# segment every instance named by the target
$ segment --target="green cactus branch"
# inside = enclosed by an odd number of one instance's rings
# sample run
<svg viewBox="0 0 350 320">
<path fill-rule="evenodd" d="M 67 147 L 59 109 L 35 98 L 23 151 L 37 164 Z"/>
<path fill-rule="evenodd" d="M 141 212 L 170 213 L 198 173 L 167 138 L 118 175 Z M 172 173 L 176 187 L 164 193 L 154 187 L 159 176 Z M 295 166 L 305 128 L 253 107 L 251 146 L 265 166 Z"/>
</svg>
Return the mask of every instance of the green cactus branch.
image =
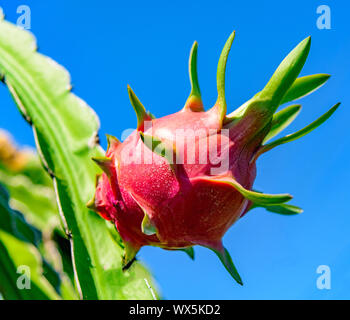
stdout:
<svg viewBox="0 0 350 320">
<path fill-rule="evenodd" d="M 0 271 L 2 275 L 0 279 L 0 291 L 6 299 L 60 299 L 61 297 L 49 281 L 43 274 L 44 260 L 37 248 L 38 245 L 41 241 L 41 233 L 26 221 L 21 213 L 12 209 L 8 204 L 9 196 L 3 187 L 0 184 Z M 31 290 L 19 290 L 16 285 L 18 277 L 17 270 L 21 265 L 25 265 L 29 267 L 31 272 Z"/>
<path fill-rule="evenodd" d="M 61 212 L 67 231 L 71 238 L 77 286 L 82 298 L 95 299 L 152 298 L 147 288 L 143 283 L 138 281 L 141 277 L 150 277 L 143 267 L 137 263 L 126 275 L 122 271 L 121 258 L 123 251 L 117 248 L 104 221 L 85 206 L 87 200 L 92 197 L 94 190 L 94 177 L 99 171 L 90 157 L 102 155 L 102 151 L 96 142 L 96 134 L 99 127 L 99 122 L 94 112 L 81 100 L 70 92 L 70 81 L 68 72 L 51 60 L 37 53 L 34 39 L 31 34 L 4 21 L 0 21 L 0 72 L 4 77 L 7 84 L 20 111 L 28 122 L 32 125 L 38 150 L 47 169 L 53 178 Z M 100 238 L 96 242 L 96 234 Z M 128 291 L 123 290 L 127 285 Z"/>
</svg>

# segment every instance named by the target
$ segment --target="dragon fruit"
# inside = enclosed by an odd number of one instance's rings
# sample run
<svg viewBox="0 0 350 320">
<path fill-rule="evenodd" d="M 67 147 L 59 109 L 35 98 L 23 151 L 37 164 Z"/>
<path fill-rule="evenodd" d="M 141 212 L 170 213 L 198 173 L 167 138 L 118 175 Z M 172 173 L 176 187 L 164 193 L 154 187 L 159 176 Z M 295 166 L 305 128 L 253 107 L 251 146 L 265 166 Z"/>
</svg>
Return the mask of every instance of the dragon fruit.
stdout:
<svg viewBox="0 0 350 320">
<path fill-rule="evenodd" d="M 108 147 L 105 157 L 92 158 L 104 171 L 97 177 L 95 197 L 87 204 L 89 208 L 97 212 L 104 218 L 114 223 L 123 241 L 125 252 L 123 263 L 125 269 L 129 267 L 141 247 L 147 244 L 169 250 L 184 250 L 192 259 L 194 255 L 193 246 L 200 245 L 213 250 L 234 279 L 241 285 L 242 281 L 228 252 L 222 244 L 222 238 L 227 230 L 252 208 L 263 207 L 272 212 L 289 215 L 303 212 L 300 208 L 286 203 L 293 198 L 288 194 L 266 194 L 252 189 L 256 173 L 256 160 L 260 155 L 276 146 L 296 139 L 306 134 L 328 119 L 338 106 L 337 104 L 317 120 L 303 129 L 272 142 L 267 142 L 293 121 L 300 110 L 300 105 L 292 105 L 276 113 L 279 105 L 299 98 L 318 88 L 328 79 L 329 75 L 321 74 L 297 78 L 306 60 L 310 47 L 310 37 L 304 40 L 285 58 L 262 91 L 258 93 L 228 116 L 225 95 L 225 71 L 228 55 L 235 35 L 234 31 L 227 40 L 218 62 L 217 79 L 218 98 L 214 106 L 206 112 L 203 107 L 197 76 L 197 42 L 192 47 L 189 64 L 190 81 L 192 89 L 183 109 L 176 113 L 157 119 L 147 111 L 128 85 L 128 91 L 131 103 L 137 115 L 137 128 L 122 144 L 116 137 L 108 136 Z"/>
</svg>

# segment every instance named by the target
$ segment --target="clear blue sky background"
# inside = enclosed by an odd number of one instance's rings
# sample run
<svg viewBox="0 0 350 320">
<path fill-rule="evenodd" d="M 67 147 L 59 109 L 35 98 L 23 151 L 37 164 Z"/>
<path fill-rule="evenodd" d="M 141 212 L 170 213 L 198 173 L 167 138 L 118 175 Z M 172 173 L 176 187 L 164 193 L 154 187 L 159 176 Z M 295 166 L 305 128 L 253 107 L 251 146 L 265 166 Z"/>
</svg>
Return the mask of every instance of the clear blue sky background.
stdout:
<svg viewBox="0 0 350 320">
<path fill-rule="evenodd" d="M 327 123 L 303 139 L 280 147 L 259 159 L 256 188 L 268 192 L 289 192 L 295 196 L 293 202 L 306 210 L 301 216 L 286 217 L 259 210 L 253 211 L 231 228 L 224 239 L 245 283 L 243 287 L 237 286 L 212 253 L 197 247 L 195 262 L 190 261 L 185 254 L 170 252 L 155 248 L 143 248 L 139 256 L 152 270 L 165 298 L 202 299 L 350 299 L 350 214 L 349 210 L 350 150 L 349 129 L 350 103 L 350 51 L 349 2 L 344 0 L 332 1 L 295 0 L 285 1 L 133 1 L 121 4 L 117 1 L 0 0 L 8 20 L 17 21 L 16 7 L 20 4 L 28 4 L 32 12 L 32 31 L 37 37 L 40 51 L 61 63 L 70 71 L 75 92 L 89 103 L 97 112 L 101 121 L 101 138 L 106 132 L 120 137 L 123 129 L 136 127 L 136 118 L 128 100 L 126 84 L 130 84 L 148 109 L 158 117 L 178 111 L 183 105 L 190 91 L 187 69 L 188 56 L 193 40 L 199 41 L 199 76 L 204 102 L 209 108 L 216 99 L 216 65 L 222 46 L 233 29 L 237 31 L 227 68 L 227 99 L 230 111 L 236 108 L 262 88 L 285 55 L 306 36 L 312 35 L 311 53 L 301 74 L 329 73 L 333 76 L 326 85 L 310 96 L 301 100 L 303 111 L 287 132 L 300 128 L 317 118 L 338 101 L 342 102 L 341 107 Z M 18 113 L 5 87 L 0 86 L 1 107 L 0 126 L 10 131 L 21 145 L 34 145 L 31 130 Z M 316 26 L 316 7 L 327 3 L 331 9 L 331 30 L 319 30 Z M 316 270 L 319 265 L 328 265 L 331 269 L 331 290 L 319 290 L 316 286 L 317 275 Z"/>
</svg>

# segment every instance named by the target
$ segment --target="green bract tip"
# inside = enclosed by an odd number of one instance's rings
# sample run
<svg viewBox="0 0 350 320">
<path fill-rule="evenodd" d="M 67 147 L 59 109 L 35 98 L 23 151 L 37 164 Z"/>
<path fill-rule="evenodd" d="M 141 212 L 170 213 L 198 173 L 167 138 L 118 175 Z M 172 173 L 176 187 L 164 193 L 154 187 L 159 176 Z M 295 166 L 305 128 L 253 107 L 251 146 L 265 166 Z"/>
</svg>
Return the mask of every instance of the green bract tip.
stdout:
<svg viewBox="0 0 350 320">
<path fill-rule="evenodd" d="M 113 162 L 111 158 L 105 157 L 92 157 L 92 159 L 105 173 L 109 176 L 111 171 L 111 167 Z"/>
<path fill-rule="evenodd" d="M 144 212 L 144 217 L 142 221 L 141 228 L 142 232 L 147 235 L 153 235 L 157 233 L 157 231 L 156 229 L 151 222 L 149 217 L 146 212 L 145 214 Z"/>
<path fill-rule="evenodd" d="M 114 136 L 107 134 L 106 135 L 107 141 L 108 143 L 107 150 L 111 148 L 112 146 L 112 148 L 117 146 L 118 145 L 122 143 Z"/>
<path fill-rule="evenodd" d="M 145 108 L 135 94 L 129 85 L 127 87 L 130 101 L 136 113 L 137 117 L 137 130 L 143 130 L 143 127 L 144 121 L 148 120 L 151 121 L 152 119 L 148 113 L 146 112 Z"/>
<path fill-rule="evenodd" d="M 174 171 L 176 167 L 175 163 L 176 157 L 176 151 L 174 147 L 171 144 L 156 137 L 140 132 L 140 137 L 146 147 L 156 154 L 166 159 L 170 165 L 171 169 Z"/>
<path fill-rule="evenodd" d="M 198 43 L 195 41 L 192 47 L 190 55 L 189 64 L 189 71 L 191 86 L 191 92 L 189 97 L 186 102 L 184 109 L 189 109 L 194 112 L 203 111 L 203 105 L 199 86 L 197 70 L 197 55 Z"/>
<path fill-rule="evenodd" d="M 208 247 L 210 249 L 217 255 L 222 263 L 226 269 L 237 283 L 243 286 L 243 282 L 235 266 L 229 253 L 226 248 L 224 248 L 220 243 L 220 247 L 216 248 Z"/>
<path fill-rule="evenodd" d="M 280 204 L 287 202 L 292 199 L 292 196 L 288 194 L 268 194 L 252 191 L 245 188 L 234 179 L 230 177 L 223 177 L 217 176 L 219 177 L 203 178 L 198 179 L 210 181 L 214 183 L 217 183 L 231 186 L 232 187 L 248 200 L 259 206 L 271 205 L 275 205 Z"/>
<path fill-rule="evenodd" d="M 258 152 L 257 151 L 256 157 L 263 153 L 264 153 L 272 149 L 277 146 L 296 140 L 304 136 L 309 133 L 315 129 L 331 117 L 331 116 L 336 110 L 339 107 L 340 103 L 338 103 L 335 105 L 328 111 L 316 120 L 307 126 L 300 130 L 296 132 L 271 142 L 262 146 Z"/>
<path fill-rule="evenodd" d="M 263 142 L 264 143 L 270 140 L 277 135 L 293 122 L 296 117 L 297 117 L 301 110 L 301 105 L 291 105 L 274 114 L 271 123 L 271 127 L 269 132 L 264 139 Z"/>
<path fill-rule="evenodd" d="M 134 247 L 132 244 L 126 241 L 123 241 L 124 249 L 124 254 L 122 262 L 122 270 L 125 271 L 130 268 L 130 267 L 135 260 L 137 252 L 139 251 L 139 248 Z"/>
<path fill-rule="evenodd" d="M 97 209 L 95 205 L 95 197 L 94 197 L 91 199 L 86 203 L 86 207 L 91 210 L 94 211 L 98 210 Z"/>
<path fill-rule="evenodd" d="M 215 106 L 212 108 L 215 108 L 217 112 L 221 122 L 224 120 L 226 114 L 227 108 L 226 100 L 225 95 L 225 75 L 226 65 L 229 53 L 235 36 L 235 32 L 234 30 L 226 42 L 219 59 L 217 70 L 217 85 L 218 97 Z"/>
<path fill-rule="evenodd" d="M 182 248 L 177 250 L 185 252 L 188 256 L 189 256 L 191 260 L 194 260 L 195 259 L 195 255 L 194 248 L 192 247 L 185 247 L 187 248 Z"/>
<path fill-rule="evenodd" d="M 307 38 L 300 42 L 285 58 L 281 63 L 263 90 L 257 95 L 257 99 L 265 100 L 269 100 L 271 103 L 271 114 L 273 114 L 289 89 L 297 78 L 307 58 L 310 49 L 311 41 L 311 37 L 307 37 Z"/>
</svg>

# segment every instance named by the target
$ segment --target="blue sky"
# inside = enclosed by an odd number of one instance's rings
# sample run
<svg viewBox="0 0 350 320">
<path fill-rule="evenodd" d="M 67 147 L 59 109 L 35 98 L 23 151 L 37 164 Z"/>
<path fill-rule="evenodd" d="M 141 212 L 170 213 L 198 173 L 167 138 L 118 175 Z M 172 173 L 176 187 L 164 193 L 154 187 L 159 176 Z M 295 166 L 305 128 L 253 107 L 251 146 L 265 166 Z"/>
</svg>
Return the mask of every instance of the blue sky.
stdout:
<svg viewBox="0 0 350 320">
<path fill-rule="evenodd" d="M 235 224 L 225 236 L 224 241 L 245 283 L 243 287 L 236 285 L 214 255 L 206 249 L 196 247 L 196 259 L 193 263 L 185 254 L 170 252 L 155 248 L 143 248 L 139 256 L 152 270 L 165 298 L 172 299 L 350 299 L 350 214 L 349 209 L 350 151 L 349 127 L 350 103 L 350 29 L 349 24 L 350 6 L 348 1 L 223 1 L 176 1 L 171 2 L 133 1 L 120 4 L 116 1 L 20 0 L 0 1 L 8 20 L 17 22 L 17 5 L 26 4 L 31 8 L 31 30 L 37 37 L 40 52 L 52 57 L 70 71 L 75 92 L 95 109 L 101 120 L 101 138 L 106 132 L 120 137 L 124 129 L 136 127 L 136 118 L 129 102 L 125 85 L 129 83 L 146 107 L 158 117 L 178 111 L 183 105 L 189 93 L 188 66 L 188 55 L 194 39 L 199 42 L 198 57 L 199 80 L 205 105 L 211 107 L 216 99 L 216 66 L 221 49 L 232 30 L 236 30 L 236 36 L 227 66 L 226 91 L 229 110 L 233 110 L 262 88 L 285 55 L 305 37 L 312 35 L 311 51 L 301 75 L 326 72 L 332 75 L 327 84 L 318 91 L 300 101 L 303 111 L 286 132 L 292 132 L 310 123 L 339 101 L 343 104 L 328 122 L 306 137 L 275 149 L 258 160 L 258 174 L 255 185 L 257 189 L 272 193 L 289 192 L 294 196 L 293 202 L 304 209 L 303 215 L 287 217 L 258 210 L 253 211 Z M 34 145 L 31 130 L 18 113 L 5 87 L 0 86 L 1 106 L 0 127 L 10 131 L 21 145 Z M 327 3 L 331 10 L 331 30 L 320 30 L 316 27 L 317 7 Z M 331 290 L 319 290 L 316 285 L 317 277 L 316 269 L 320 265 L 328 265 L 331 271 Z"/>
</svg>

